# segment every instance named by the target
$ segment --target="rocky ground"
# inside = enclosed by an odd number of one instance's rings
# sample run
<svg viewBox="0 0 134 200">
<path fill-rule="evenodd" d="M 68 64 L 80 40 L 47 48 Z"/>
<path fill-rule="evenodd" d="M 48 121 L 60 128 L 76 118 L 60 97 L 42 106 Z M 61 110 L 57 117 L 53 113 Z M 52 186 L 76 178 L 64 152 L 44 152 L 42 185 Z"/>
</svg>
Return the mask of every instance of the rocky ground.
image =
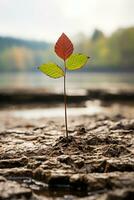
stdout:
<svg viewBox="0 0 134 200">
<path fill-rule="evenodd" d="M 11 117 L 10 118 L 6 115 L 0 115 L 1 126 L 0 127 L 0 200 L 25 200 L 29 199 L 34 200 L 50 200 L 54 199 L 59 200 L 63 199 L 68 200 L 78 199 L 85 200 L 134 200 L 134 120 L 119 114 L 113 115 L 98 114 L 93 116 L 89 116 L 73 117 L 69 118 L 69 137 L 68 142 L 64 136 L 65 132 L 64 122 L 62 118 L 50 119 L 42 119 L 30 120 Z"/>
</svg>

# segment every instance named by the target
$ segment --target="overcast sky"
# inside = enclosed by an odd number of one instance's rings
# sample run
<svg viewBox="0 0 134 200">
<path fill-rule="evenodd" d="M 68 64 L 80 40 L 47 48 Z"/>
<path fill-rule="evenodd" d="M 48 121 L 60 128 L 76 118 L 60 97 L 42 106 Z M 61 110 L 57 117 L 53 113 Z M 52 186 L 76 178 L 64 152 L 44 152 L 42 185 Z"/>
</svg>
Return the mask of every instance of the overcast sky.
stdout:
<svg viewBox="0 0 134 200">
<path fill-rule="evenodd" d="M 95 28 L 101 29 L 103 31 L 107 34 L 109 34 L 115 30 L 120 27 L 126 27 L 134 25 L 134 0 L 0 0 L 0 35 L 18 37 L 31 39 L 44 40 L 55 41 L 63 31 L 70 36 L 76 35 L 77 33 L 82 32 L 87 35 L 91 34 Z"/>
</svg>

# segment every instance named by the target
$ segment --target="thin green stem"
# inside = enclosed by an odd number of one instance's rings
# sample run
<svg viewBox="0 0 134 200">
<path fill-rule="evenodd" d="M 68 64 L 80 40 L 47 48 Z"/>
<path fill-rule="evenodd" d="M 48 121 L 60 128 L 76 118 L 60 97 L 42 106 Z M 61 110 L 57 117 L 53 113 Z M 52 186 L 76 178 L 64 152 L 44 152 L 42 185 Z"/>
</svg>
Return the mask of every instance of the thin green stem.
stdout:
<svg viewBox="0 0 134 200">
<path fill-rule="evenodd" d="M 65 113 L 65 123 L 66 131 L 66 135 L 65 135 L 68 140 L 68 128 L 67 115 L 67 102 L 66 89 L 66 63 L 64 60 L 64 66 L 65 70 L 64 73 L 65 71 L 64 78 L 64 99 Z"/>
</svg>

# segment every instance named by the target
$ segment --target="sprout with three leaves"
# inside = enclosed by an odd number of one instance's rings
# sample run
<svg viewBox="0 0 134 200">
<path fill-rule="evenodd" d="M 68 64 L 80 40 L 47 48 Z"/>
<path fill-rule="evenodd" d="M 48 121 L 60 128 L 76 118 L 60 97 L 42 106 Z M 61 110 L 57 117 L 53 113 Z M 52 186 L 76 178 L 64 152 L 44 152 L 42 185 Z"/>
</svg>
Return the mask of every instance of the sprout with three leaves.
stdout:
<svg viewBox="0 0 134 200">
<path fill-rule="evenodd" d="M 66 136 L 67 140 L 68 138 L 68 133 L 67 116 L 67 105 L 66 88 L 66 74 L 67 70 L 76 70 L 82 68 L 87 62 L 89 57 L 83 54 L 73 54 L 73 52 L 74 48 L 72 43 L 68 37 L 63 33 L 58 40 L 55 45 L 55 51 L 58 56 L 64 61 L 64 69 L 61 68 L 61 67 L 54 63 L 53 62 L 49 62 L 45 64 L 40 65 L 38 68 L 39 70 L 47 75 L 52 78 L 57 78 L 64 77 L 64 98 L 65 114 L 65 118 Z"/>
</svg>

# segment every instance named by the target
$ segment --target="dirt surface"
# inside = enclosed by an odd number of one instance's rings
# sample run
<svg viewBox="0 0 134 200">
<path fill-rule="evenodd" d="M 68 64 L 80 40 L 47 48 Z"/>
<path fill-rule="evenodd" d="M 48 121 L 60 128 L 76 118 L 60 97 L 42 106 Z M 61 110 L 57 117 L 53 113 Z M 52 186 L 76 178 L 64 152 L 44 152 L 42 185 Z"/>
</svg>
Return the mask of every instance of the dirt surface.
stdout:
<svg viewBox="0 0 134 200">
<path fill-rule="evenodd" d="M 28 120 L 17 118 L 6 118 L 6 116 L 0 116 L 1 125 L 0 129 L 0 200 L 14 199 L 19 200 L 34 199 L 40 200 L 53 199 L 60 200 L 62 199 L 71 200 L 75 199 L 88 200 L 133 200 L 134 198 L 134 120 L 123 117 L 122 115 L 108 116 L 100 114 L 102 115 L 75 117 L 69 119 L 69 136 L 68 140 L 64 137 L 65 131 L 64 122 L 62 118 L 50 119 Z"/>
</svg>

